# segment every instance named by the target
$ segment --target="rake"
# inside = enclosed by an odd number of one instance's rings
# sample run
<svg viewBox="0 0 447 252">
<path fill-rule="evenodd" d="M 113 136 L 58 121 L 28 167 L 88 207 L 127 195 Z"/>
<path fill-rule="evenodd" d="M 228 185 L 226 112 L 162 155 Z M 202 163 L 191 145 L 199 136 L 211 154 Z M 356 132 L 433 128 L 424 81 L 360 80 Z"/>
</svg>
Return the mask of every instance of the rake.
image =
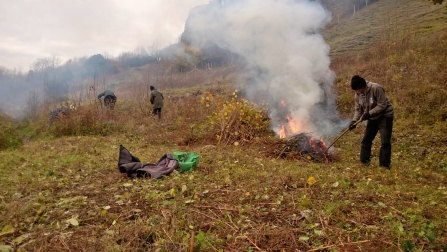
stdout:
<svg viewBox="0 0 447 252">
<path fill-rule="evenodd" d="M 336 142 L 346 133 L 349 131 L 349 127 L 341 133 L 329 146 L 325 151 L 323 154 L 326 154 L 327 152 L 335 143 Z M 362 120 L 361 119 L 359 120 L 352 125 L 356 125 L 355 126 L 359 124 Z"/>
</svg>

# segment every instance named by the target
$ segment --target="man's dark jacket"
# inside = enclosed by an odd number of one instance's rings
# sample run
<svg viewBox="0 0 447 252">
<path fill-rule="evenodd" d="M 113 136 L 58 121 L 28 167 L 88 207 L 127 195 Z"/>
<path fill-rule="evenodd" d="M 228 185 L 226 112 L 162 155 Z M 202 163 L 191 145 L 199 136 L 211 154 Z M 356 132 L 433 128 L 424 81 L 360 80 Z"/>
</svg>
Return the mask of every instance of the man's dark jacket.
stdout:
<svg viewBox="0 0 447 252">
<path fill-rule="evenodd" d="M 172 155 L 168 153 L 162 156 L 157 163 L 153 164 L 140 162 L 140 159 L 134 156 L 124 147 L 121 144 L 120 147 L 118 165 L 119 171 L 122 173 L 126 173 L 128 177 L 144 177 L 149 176 L 156 179 L 166 175 L 168 175 L 178 167 L 178 160 L 174 159 Z"/>
</svg>

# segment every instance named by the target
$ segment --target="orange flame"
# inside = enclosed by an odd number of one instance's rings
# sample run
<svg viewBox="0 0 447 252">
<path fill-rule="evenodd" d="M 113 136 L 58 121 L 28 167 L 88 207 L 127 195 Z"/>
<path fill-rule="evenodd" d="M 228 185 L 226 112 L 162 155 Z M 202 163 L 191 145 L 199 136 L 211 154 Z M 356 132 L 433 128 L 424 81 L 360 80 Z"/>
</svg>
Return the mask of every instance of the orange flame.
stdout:
<svg viewBox="0 0 447 252">
<path fill-rule="evenodd" d="M 289 135 L 293 135 L 297 134 L 306 130 L 308 130 L 309 127 L 308 122 L 304 121 L 297 122 L 292 118 L 288 115 L 287 116 L 287 123 L 281 125 L 281 128 L 278 133 L 279 137 L 282 139 L 286 138 Z M 325 151 L 326 151 L 326 144 L 323 139 L 321 136 L 320 140 L 319 140 L 310 136 L 309 136 L 308 140 L 308 144 L 306 148 L 310 147 L 316 152 L 321 153 Z M 286 107 L 284 100 L 280 100 L 282 101 L 280 102 L 282 106 Z"/>
<path fill-rule="evenodd" d="M 302 128 L 301 125 L 294 120 L 288 115 L 287 116 L 288 123 L 281 126 L 281 129 L 278 134 L 280 138 L 286 138 L 287 135 L 289 135 L 289 133 L 294 134 L 301 132 Z M 286 131 L 287 128 L 287 133 Z"/>
<path fill-rule="evenodd" d="M 326 149 L 326 144 L 323 138 L 323 136 L 320 137 L 320 142 L 321 142 L 323 147 Z"/>
<path fill-rule="evenodd" d="M 279 136 L 281 139 L 286 137 L 285 131 L 285 127 L 283 124 L 282 127 L 279 133 Z"/>
<path fill-rule="evenodd" d="M 299 133 L 301 130 L 301 128 L 299 124 L 294 120 L 287 115 L 288 123 L 292 133 Z"/>
</svg>

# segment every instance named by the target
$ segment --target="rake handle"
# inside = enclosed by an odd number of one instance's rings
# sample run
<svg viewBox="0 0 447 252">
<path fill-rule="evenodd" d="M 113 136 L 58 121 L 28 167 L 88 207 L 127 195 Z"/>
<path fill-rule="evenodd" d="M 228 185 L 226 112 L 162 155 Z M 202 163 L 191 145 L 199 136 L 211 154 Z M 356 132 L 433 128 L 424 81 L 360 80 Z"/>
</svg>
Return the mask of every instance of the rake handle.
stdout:
<svg viewBox="0 0 447 252">
<path fill-rule="evenodd" d="M 335 143 L 336 142 L 346 133 L 349 131 L 349 127 L 339 135 L 329 146 L 325 151 L 323 154 L 326 154 L 327 152 Z M 359 120 L 352 125 L 356 125 L 355 126 L 359 124 L 362 120 L 361 119 Z"/>
</svg>

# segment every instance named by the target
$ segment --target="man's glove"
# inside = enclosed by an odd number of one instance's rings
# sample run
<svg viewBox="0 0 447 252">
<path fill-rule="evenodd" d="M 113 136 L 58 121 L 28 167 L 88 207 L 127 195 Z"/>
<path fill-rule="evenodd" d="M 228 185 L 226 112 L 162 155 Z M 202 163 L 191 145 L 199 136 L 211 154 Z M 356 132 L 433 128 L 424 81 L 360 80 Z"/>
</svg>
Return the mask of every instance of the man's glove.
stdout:
<svg viewBox="0 0 447 252">
<path fill-rule="evenodd" d="M 370 117 L 371 119 L 371 114 L 370 116 L 369 112 L 367 112 L 363 114 L 361 120 L 364 121 L 369 119 Z"/>
<path fill-rule="evenodd" d="M 349 130 L 352 130 L 356 128 L 356 124 L 355 126 L 356 121 L 351 121 L 351 122 L 349 126 Z"/>
</svg>

